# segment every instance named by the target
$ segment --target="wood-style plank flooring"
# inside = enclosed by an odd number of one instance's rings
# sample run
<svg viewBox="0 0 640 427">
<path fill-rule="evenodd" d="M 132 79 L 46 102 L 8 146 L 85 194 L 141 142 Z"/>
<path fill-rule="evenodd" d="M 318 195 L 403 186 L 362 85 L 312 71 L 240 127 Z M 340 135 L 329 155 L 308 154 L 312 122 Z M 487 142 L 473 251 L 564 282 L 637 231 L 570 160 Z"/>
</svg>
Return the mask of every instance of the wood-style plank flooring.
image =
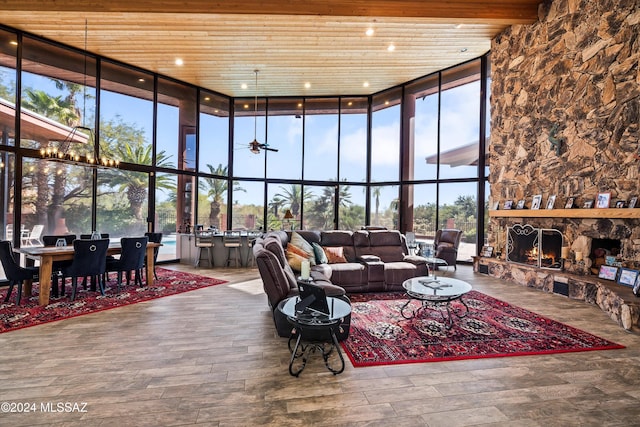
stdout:
<svg viewBox="0 0 640 427">
<path fill-rule="evenodd" d="M 289 355 L 286 340 L 276 336 L 257 270 L 197 269 L 200 274 L 226 279 L 230 283 L 130 306 L 7 333 L 0 334 L 0 402 L 36 403 L 37 411 L 28 413 L 0 413 L 0 426 L 178 426 L 448 426 L 621 426 L 640 425 L 640 335 L 625 332 L 597 307 L 475 274 L 469 266 L 459 266 L 454 276 L 471 282 L 475 289 L 625 345 L 627 349 L 550 355 L 482 359 L 462 361 L 355 368 L 348 362 L 343 374 L 334 376 L 326 370 L 320 358 L 313 358 L 299 378 L 290 377 L 287 370 Z M 56 406 L 58 402 L 85 405 L 85 412 L 43 412 L 40 404 Z M 172 265 L 168 268 L 196 271 L 188 266 Z"/>
</svg>

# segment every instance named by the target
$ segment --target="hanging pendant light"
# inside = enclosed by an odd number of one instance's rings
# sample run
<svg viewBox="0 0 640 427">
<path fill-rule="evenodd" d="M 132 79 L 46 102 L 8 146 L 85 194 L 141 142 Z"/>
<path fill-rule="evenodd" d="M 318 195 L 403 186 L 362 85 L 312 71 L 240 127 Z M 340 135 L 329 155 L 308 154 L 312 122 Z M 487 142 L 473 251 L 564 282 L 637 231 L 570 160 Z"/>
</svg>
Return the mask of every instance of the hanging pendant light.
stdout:
<svg viewBox="0 0 640 427">
<path fill-rule="evenodd" d="M 95 147 L 86 154 L 82 155 L 70 148 L 75 144 L 86 144 L 92 141 L 95 143 L 95 135 L 92 128 L 86 126 L 87 75 L 88 71 L 87 63 L 88 49 L 88 20 L 85 18 L 84 35 L 84 59 L 83 90 L 82 97 L 83 101 L 82 112 L 82 124 L 78 124 L 72 127 L 63 141 L 50 141 L 53 142 L 58 142 L 59 147 L 48 147 L 40 149 L 41 157 L 46 159 L 86 166 L 99 167 L 119 167 L 120 162 L 118 160 L 104 156 L 97 158 L 95 151 Z"/>
</svg>

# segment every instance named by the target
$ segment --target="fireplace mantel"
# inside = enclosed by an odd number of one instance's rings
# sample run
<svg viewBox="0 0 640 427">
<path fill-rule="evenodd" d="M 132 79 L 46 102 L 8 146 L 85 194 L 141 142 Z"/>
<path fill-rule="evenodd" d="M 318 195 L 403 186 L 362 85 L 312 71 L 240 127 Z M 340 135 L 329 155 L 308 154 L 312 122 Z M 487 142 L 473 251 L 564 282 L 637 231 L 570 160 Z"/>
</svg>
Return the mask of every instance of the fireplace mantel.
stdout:
<svg viewBox="0 0 640 427">
<path fill-rule="evenodd" d="M 489 210 L 489 216 L 497 218 L 502 217 L 531 218 L 594 218 L 598 219 L 602 218 L 611 219 L 636 219 L 640 218 L 640 209 L 622 208 L 595 208 L 591 209 L 541 209 L 537 210 L 525 209 L 501 210 Z"/>
</svg>

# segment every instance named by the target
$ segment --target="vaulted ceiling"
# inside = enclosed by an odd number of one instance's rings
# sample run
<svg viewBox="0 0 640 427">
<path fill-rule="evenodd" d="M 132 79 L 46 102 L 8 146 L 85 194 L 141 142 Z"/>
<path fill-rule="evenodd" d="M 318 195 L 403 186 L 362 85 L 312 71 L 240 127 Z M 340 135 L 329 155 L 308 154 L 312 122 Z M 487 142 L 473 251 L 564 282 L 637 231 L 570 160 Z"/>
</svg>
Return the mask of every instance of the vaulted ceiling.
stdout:
<svg viewBox="0 0 640 427">
<path fill-rule="evenodd" d="M 509 25 L 530 23 L 536 20 L 539 0 L 339 0 L 272 1 L 254 0 L 213 1 L 209 0 L 112 0 L 104 2 L 89 0 L 0 0 L 0 23 L 79 48 L 98 54 L 235 97 L 256 95 L 254 70 L 259 70 L 257 96 L 305 96 L 370 94 L 482 55 L 489 50 L 491 39 Z M 373 29 L 373 35 L 365 35 L 368 29 Z M 178 58 L 184 64 L 175 65 Z"/>
</svg>

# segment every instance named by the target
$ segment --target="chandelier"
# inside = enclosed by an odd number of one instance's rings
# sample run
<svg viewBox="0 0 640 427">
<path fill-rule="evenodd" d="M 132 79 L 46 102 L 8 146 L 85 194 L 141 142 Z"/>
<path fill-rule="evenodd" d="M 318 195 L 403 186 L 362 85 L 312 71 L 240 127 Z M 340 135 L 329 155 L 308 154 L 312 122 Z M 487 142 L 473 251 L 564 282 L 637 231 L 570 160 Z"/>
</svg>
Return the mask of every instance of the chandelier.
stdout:
<svg viewBox="0 0 640 427">
<path fill-rule="evenodd" d="M 91 153 L 83 154 L 71 148 L 73 144 L 78 144 L 85 145 L 92 141 L 95 145 L 95 136 L 93 130 L 85 125 L 84 121 L 86 117 L 87 79 L 87 44 L 88 22 L 85 18 L 84 39 L 84 73 L 83 90 L 82 125 L 73 126 L 63 141 L 58 141 L 58 147 L 44 147 L 39 150 L 42 158 L 86 166 L 101 167 L 119 167 L 119 160 L 113 159 L 106 156 L 98 157 Z"/>
</svg>

